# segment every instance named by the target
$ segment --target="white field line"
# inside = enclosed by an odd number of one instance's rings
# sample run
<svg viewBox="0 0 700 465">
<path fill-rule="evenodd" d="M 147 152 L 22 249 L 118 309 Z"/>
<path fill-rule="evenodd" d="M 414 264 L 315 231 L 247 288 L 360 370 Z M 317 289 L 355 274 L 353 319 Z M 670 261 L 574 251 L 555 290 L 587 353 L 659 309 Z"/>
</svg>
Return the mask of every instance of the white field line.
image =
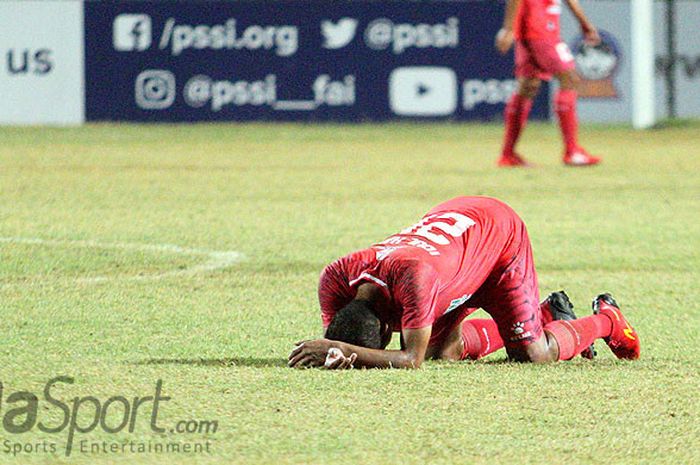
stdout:
<svg viewBox="0 0 700 465">
<path fill-rule="evenodd" d="M 53 247 L 64 247 L 110 249 L 140 251 L 179 255 L 204 256 L 208 259 L 202 263 L 191 266 L 184 269 L 173 270 L 150 274 L 131 276 L 99 276 L 78 278 L 74 281 L 85 283 L 98 283 L 117 279 L 134 280 L 154 280 L 178 276 L 188 276 L 227 268 L 243 260 L 245 255 L 236 251 L 218 251 L 205 249 L 181 247 L 176 245 L 166 244 L 112 243 L 87 240 L 55 240 L 36 238 L 8 237 L 0 237 L 0 243 L 26 244 Z"/>
</svg>

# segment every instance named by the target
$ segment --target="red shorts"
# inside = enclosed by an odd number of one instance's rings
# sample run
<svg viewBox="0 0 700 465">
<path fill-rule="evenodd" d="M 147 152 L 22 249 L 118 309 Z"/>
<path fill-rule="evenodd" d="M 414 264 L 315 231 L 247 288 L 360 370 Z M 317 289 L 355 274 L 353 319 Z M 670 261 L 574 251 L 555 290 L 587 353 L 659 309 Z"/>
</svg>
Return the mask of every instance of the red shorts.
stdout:
<svg viewBox="0 0 700 465">
<path fill-rule="evenodd" d="M 536 78 L 544 80 L 550 80 L 554 75 L 569 71 L 575 68 L 575 63 L 573 55 L 565 43 L 546 40 L 517 40 L 515 47 L 515 76 L 518 78 L 522 77 L 527 78 Z"/>
<path fill-rule="evenodd" d="M 522 228 L 520 239 L 514 240 L 510 248 L 514 255 L 509 263 L 493 271 L 479 289 L 462 307 L 438 319 L 433 326 L 429 344 L 440 346 L 465 318 L 478 308 L 483 308 L 495 321 L 506 348 L 522 348 L 539 339 L 543 333 L 543 326 L 539 302 L 538 282 L 534 264 L 531 246 L 526 228 Z"/>
</svg>

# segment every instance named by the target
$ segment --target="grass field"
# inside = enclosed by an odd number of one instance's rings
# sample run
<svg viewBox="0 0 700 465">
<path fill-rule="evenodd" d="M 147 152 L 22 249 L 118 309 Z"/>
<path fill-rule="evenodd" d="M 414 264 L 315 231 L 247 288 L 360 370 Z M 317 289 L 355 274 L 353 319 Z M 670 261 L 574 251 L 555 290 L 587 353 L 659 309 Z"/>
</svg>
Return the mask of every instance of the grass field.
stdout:
<svg viewBox="0 0 700 465">
<path fill-rule="evenodd" d="M 9 411 L 28 402 L 8 397 L 16 391 L 31 391 L 39 397 L 38 422 L 59 427 L 65 412 L 43 399 L 44 385 L 55 375 L 73 376 L 75 384 L 57 384 L 51 393 L 71 406 L 73 397 L 94 396 L 102 404 L 112 396 L 152 396 L 159 378 L 170 401 L 162 402 L 157 421 L 167 432 L 151 432 L 148 405 L 137 414 L 134 432 L 76 431 L 70 457 L 64 456 L 69 430 L 51 434 L 34 429 L 18 435 L 0 429 L 0 463 L 57 463 L 443 464 L 700 464 L 700 290 L 700 176 L 698 123 L 641 133 L 618 127 L 584 127 L 583 141 L 591 151 L 606 156 L 603 166 L 570 170 L 559 165 L 559 141 L 555 126 L 532 124 L 525 136 L 521 151 L 539 165 L 532 170 L 499 170 L 493 167 L 501 136 L 500 126 L 462 125 L 387 125 L 331 126 L 255 125 L 151 126 L 101 125 L 72 129 L 0 129 L 0 378 L 4 388 L 0 415 L 16 424 L 26 417 L 7 418 Z M 598 359 L 539 366 L 508 364 L 502 351 L 476 363 L 427 363 L 418 371 L 355 370 L 344 372 L 287 369 L 284 363 L 294 341 L 321 333 L 315 292 L 319 271 L 334 258 L 381 239 L 416 220 L 430 207 L 455 195 L 494 195 L 510 203 L 526 221 L 533 241 L 542 294 L 565 288 L 581 314 L 588 314 L 591 297 L 602 291 L 612 291 L 642 337 L 642 360 L 630 363 L 618 362 L 600 341 Z M 83 452 L 80 442 L 118 444 L 210 443 L 209 453 Z M 218 421 L 217 432 L 178 434 L 170 431 L 180 420 Z M 86 401 L 76 421 L 88 430 L 96 406 Z M 119 425 L 125 404 L 111 404 L 107 424 Z M 16 443 L 32 451 L 12 455 Z"/>
</svg>

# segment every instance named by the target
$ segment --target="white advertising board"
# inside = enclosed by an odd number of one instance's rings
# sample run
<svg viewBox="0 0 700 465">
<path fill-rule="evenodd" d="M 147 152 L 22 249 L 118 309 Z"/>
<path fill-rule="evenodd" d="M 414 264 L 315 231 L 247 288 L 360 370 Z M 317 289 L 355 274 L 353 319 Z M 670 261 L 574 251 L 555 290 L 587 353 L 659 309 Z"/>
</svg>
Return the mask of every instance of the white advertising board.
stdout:
<svg viewBox="0 0 700 465">
<path fill-rule="evenodd" d="M 83 2 L 79 0 L 54 1 L 50 0 L 5 0 L 0 2 L 0 125 L 46 124 L 65 125 L 81 124 L 84 120 L 84 99 Z"/>
</svg>

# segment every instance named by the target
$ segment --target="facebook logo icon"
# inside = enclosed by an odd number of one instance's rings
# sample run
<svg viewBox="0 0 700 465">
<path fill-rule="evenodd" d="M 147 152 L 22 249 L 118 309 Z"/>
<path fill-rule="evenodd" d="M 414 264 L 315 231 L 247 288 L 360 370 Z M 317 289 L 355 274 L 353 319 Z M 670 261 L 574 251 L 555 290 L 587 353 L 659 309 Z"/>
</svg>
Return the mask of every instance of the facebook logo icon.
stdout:
<svg viewBox="0 0 700 465">
<path fill-rule="evenodd" d="M 142 51 L 148 49 L 152 43 L 151 32 L 151 17 L 145 14 L 121 14 L 114 19 L 113 26 L 113 45 L 115 50 L 120 51 Z"/>
</svg>

